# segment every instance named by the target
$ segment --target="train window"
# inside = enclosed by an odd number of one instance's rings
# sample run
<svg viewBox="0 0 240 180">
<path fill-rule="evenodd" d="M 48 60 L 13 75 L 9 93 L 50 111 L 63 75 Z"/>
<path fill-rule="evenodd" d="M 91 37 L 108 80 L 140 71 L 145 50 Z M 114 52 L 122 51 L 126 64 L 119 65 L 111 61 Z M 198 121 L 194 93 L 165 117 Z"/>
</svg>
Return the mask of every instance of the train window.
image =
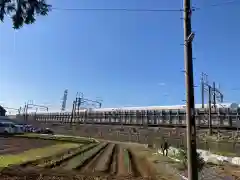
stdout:
<svg viewBox="0 0 240 180">
<path fill-rule="evenodd" d="M 10 124 L 11 129 L 12 128 L 15 128 L 16 126 L 12 124 Z"/>
<path fill-rule="evenodd" d="M 10 125 L 5 123 L 0 123 L 0 127 L 10 127 Z"/>
</svg>

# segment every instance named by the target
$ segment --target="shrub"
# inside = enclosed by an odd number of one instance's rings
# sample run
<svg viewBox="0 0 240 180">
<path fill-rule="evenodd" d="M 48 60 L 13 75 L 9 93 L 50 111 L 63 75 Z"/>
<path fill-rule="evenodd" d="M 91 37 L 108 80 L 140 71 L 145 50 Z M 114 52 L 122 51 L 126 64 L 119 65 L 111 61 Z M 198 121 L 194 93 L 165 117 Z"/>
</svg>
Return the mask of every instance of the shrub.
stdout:
<svg viewBox="0 0 240 180">
<path fill-rule="evenodd" d="M 177 156 L 180 161 L 180 162 L 185 170 L 186 170 L 188 166 L 187 151 L 186 149 L 180 149 L 177 155 Z M 197 163 L 197 168 L 199 172 L 202 171 L 203 168 L 205 164 L 204 159 L 199 155 L 201 154 L 197 152 L 197 160 L 196 165 Z"/>
</svg>

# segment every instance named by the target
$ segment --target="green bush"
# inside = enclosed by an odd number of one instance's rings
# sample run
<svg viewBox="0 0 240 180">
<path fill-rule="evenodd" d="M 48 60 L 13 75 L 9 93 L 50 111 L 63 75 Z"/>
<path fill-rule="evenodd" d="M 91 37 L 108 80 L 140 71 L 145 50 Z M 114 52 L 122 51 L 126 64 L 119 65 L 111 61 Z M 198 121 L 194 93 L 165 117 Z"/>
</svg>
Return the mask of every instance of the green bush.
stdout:
<svg viewBox="0 0 240 180">
<path fill-rule="evenodd" d="M 185 171 L 188 167 L 187 151 L 186 149 L 180 149 L 177 155 L 178 159 L 179 159 L 181 164 L 184 170 L 185 168 Z M 205 163 L 204 159 L 199 155 L 201 154 L 197 152 L 197 163 L 196 161 L 197 167 L 199 172 L 202 171 L 203 167 L 204 167 Z"/>
</svg>

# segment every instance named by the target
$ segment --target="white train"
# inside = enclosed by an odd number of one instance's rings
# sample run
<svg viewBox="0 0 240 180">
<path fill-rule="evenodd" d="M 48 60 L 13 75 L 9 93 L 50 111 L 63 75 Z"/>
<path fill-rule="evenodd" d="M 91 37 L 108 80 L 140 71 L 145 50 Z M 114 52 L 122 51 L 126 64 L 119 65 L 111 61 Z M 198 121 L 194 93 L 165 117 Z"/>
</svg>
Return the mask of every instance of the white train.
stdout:
<svg viewBox="0 0 240 180">
<path fill-rule="evenodd" d="M 186 105 L 172 105 L 170 106 L 150 106 L 134 107 L 130 107 L 112 108 L 100 108 L 92 109 L 82 108 L 77 112 L 87 112 L 85 111 L 92 112 L 105 112 L 124 111 L 145 111 L 170 110 L 184 110 L 186 109 Z M 240 109 L 240 105 L 236 103 L 222 103 L 220 104 L 216 104 L 216 108 L 221 109 Z M 47 112 L 38 112 L 37 114 L 49 114 L 49 113 L 53 114 L 57 114 L 61 112 L 53 111 L 49 111 Z M 202 104 L 195 104 L 195 108 L 198 109 L 202 109 Z M 204 108 L 208 108 L 209 105 L 205 103 Z M 71 113 L 71 111 L 67 111 L 63 113 Z M 32 113 L 30 112 L 29 114 L 36 114 L 34 111 L 34 113 Z M 214 107 L 213 103 L 212 105 L 212 109 Z"/>
<path fill-rule="evenodd" d="M 171 106 L 155 106 L 131 107 L 112 108 L 107 108 L 89 109 L 82 109 L 78 111 L 81 112 L 89 111 L 96 112 L 104 112 L 121 111 L 144 111 L 148 110 L 152 111 L 157 110 L 176 110 L 181 109 L 179 110 L 184 110 L 186 109 L 186 105 L 173 105 Z M 235 103 L 224 103 L 220 104 L 216 104 L 216 108 L 222 108 L 237 109 L 239 108 L 239 104 Z M 197 109 L 202 109 L 202 104 L 196 104 L 195 107 Z M 208 108 L 209 105 L 205 103 L 204 108 Z M 214 107 L 213 103 L 212 106 L 213 107 Z"/>
<path fill-rule="evenodd" d="M 185 113 L 186 105 L 176 105 L 174 106 L 157 106 L 135 107 L 108 108 L 88 109 L 82 109 L 75 113 L 69 112 L 53 112 L 32 114 L 32 117 L 27 117 L 39 121 L 49 122 L 80 123 L 92 123 L 116 125 L 122 124 L 125 125 L 138 125 L 142 126 L 143 124 L 151 126 L 173 126 L 180 127 L 186 125 L 186 115 Z M 240 111 L 239 104 L 235 103 L 224 103 L 220 104 L 216 104 L 216 111 L 212 110 L 212 125 L 215 127 L 231 128 L 235 128 L 240 115 Z M 206 103 L 203 109 L 201 104 L 195 104 L 196 112 L 196 117 L 195 115 L 196 124 L 200 127 L 207 127 L 208 125 L 207 121 L 209 116 L 208 113 L 208 106 Z M 211 105 L 212 107 L 215 105 Z"/>
</svg>

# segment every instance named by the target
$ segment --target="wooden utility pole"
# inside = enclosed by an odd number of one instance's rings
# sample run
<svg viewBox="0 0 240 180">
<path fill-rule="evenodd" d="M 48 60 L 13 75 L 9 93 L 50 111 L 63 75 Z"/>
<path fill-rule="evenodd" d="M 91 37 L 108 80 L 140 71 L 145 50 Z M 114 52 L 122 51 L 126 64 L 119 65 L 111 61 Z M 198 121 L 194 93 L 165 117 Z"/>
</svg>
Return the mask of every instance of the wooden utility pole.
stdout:
<svg viewBox="0 0 240 180">
<path fill-rule="evenodd" d="M 184 0 L 184 6 L 183 10 L 184 14 L 184 53 L 185 69 L 185 73 L 186 95 L 186 110 L 187 132 L 187 147 L 188 169 L 188 179 L 191 180 L 198 180 L 198 173 L 197 166 L 196 139 L 196 135 L 195 114 L 195 110 L 194 93 L 193 72 L 192 51 L 192 41 L 194 37 L 194 33 L 191 30 L 191 17 L 192 13 L 191 6 L 191 1 L 189 0 Z"/>
</svg>

